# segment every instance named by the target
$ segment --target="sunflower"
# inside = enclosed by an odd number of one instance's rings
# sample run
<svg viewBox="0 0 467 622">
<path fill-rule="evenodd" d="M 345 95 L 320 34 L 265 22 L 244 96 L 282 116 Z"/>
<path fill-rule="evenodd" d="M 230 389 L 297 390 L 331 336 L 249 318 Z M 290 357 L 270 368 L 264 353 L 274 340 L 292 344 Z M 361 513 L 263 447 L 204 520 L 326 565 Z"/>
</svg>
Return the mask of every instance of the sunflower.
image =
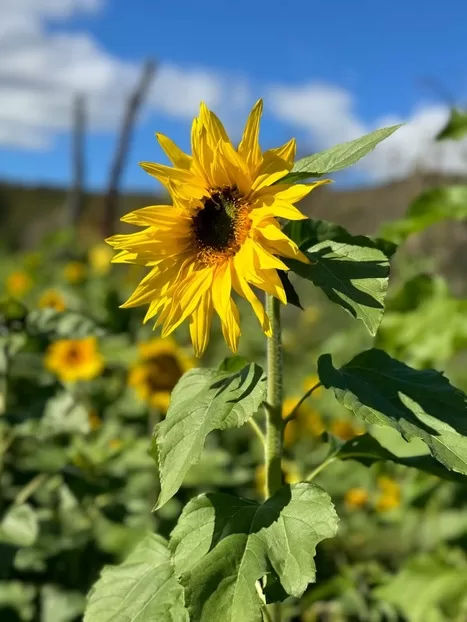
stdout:
<svg viewBox="0 0 467 622">
<path fill-rule="evenodd" d="M 41 308 L 51 308 L 57 311 L 57 312 L 61 312 L 65 310 L 66 306 L 64 298 L 60 292 L 54 289 L 49 289 L 44 291 L 40 298 L 37 305 Z"/>
<path fill-rule="evenodd" d="M 295 243 L 282 232 L 277 217 L 293 220 L 306 218 L 293 204 L 305 197 L 313 188 L 329 181 L 324 180 L 309 184 L 278 183 L 293 167 L 296 147 L 294 138 L 281 147 L 262 152 L 258 141 L 262 102 L 258 101 L 250 114 L 239 147 L 235 149 L 219 119 L 202 102 L 199 116 L 193 120 L 191 135 L 192 156 L 185 154 L 167 136 L 157 135 L 161 147 L 173 163 L 173 167 L 147 162 L 140 163 L 144 170 L 164 184 L 171 194 L 173 205 L 150 206 L 128 214 L 121 220 L 145 228 L 135 233 L 115 235 L 106 241 L 118 252 L 112 261 L 144 265 L 152 268 L 123 306 L 128 307 L 150 304 L 144 321 L 157 317 L 156 326 L 162 325 L 162 337 L 166 337 L 184 321 L 189 319 L 190 331 L 196 356 L 200 356 L 206 348 L 214 311 L 219 315 L 224 337 L 229 347 L 236 352 L 240 333 L 239 311 L 232 297 L 233 290 L 250 303 L 266 335 L 271 335 L 271 327 L 263 306 L 251 286 L 274 296 L 286 304 L 286 295 L 277 270 L 289 270 L 280 257 L 308 262 Z"/>
<path fill-rule="evenodd" d="M 63 273 L 65 280 L 74 285 L 81 283 L 85 278 L 86 273 L 86 269 L 85 265 L 81 262 L 77 261 L 73 261 L 66 264 L 64 268 Z"/>
<path fill-rule="evenodd" d="M 193 362 L 187 357 L 183 353 L 174 341 L 170 339 L 155 339 L 139 345 L 140 358 L 130 371 L 129 378 L 129 384 L 134 387 L 139 397 L 147 403 L 165 413 L 169 404 L 171 392 L 185 371 L 193 367 Z"/>
<path fill-rule="evenodd" d="M 7 277 L 6 282 L 6 289 L 8 294 L 12 296 L 22 297 L 24 295 L 32 288 L 33 284 L 31 277 L 27 273 L 23 271 L 14 271 Z"/>
<path fill-rule="evenodd" d="M 344 441 L 347 441 L 357 436 L 361 435 L 365 433 L 365 428 L 360 425 L 349 420 L 344 418 L 338 418 L 331 422 L 329 427 L 329 431 L 335 436 L 339 438 Z"/>
<path fill-rule="evenodd" d="M 112 252 L 107 245 L 103 244 L 97 244 L 90 249 L 88 253 L 88 260 L 94 273 L 102 276 L 108 273 L 111 266 Z"/>
<path fill-rule="evenodd" d="M 344 501 L 346 506 L 350 509 L 358 509 L 364 507 L 368 503 L 369 497 L 369 493 L 366 489 L 357 487 L 348 490 L 345 494 Z"/>
<path fill-rule="evenodd" d="M 99 375 L 104 366 L 104 360 L 97 347 L 97 340 L 93 337 L 89 337 L 82 339 L 69 339 L 59 340 L 50 345 L 46 353 L 44 361 L 47 369 L 55 374 L 64 382 L 84 381 L 92 379 Z"/>
</svg>

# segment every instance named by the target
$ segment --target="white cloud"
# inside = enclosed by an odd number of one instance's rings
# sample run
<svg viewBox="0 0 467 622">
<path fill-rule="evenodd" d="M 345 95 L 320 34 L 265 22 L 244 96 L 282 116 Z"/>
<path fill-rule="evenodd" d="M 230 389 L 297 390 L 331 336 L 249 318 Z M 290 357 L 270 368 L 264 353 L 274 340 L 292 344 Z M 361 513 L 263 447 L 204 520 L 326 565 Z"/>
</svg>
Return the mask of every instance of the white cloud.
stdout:
<svg viewBox="0 0 467 622">
<path fill-rule="evenodd" d="M 85 33 L 49 32 L 47 27 L 50 20 L 60 23 L 79 12 L 94 13 L 103 7 L 103 0 L 0 0 L 0 59 L 0 144 L 16 147 L 42 149 L 52 144 L 55 136 L 70 129 L 72 102 L 75 93 L 82 93 L 86 98 L 91 130 L 113 130 L 121 117 L 125 97 L 139 78 L 141 66 L 114 57 L 101 47 L 97 41 Z M 219 106 L 228 111 L 232 106 L 227 80 L 204 69 L 185 68 L 163 63 L 159 66 L 147 101 L 146 112 L 157 112 L 179 118 L 190 118 L 195 114 L 202 98 L 211 105 Z M 241 92 L 245 85 L 239 82 L 237 91 Z"/>
<path fill-rule="evenodd" d="M 380 117 L 370 124 L 360 119 L 355 111 L 355 100 L 351 93 L 341 88 L 330 85 L 312 83 L 299 86 L 276 86 L 270 89 L 268 102 L 277 118 L 297 127 L 304 132 L 304 138 L 316 149 L 321 150 L 345 141 L 351 140 L 380 127 L 404 122 L 406 125 L 398 130 L 389 138 L 382 143 L 360 163 L 359 169 L 367 173 L 373 179 L 380 180 L 408 175 L 414 168 L 452 173 L 465 173 L 467 166 L 467 141 L 435 143 L 433 138 L 446 122 L 450 111 L 444 105 L 422 105 L 407 118 L 391 117 Z"/>
</svg>

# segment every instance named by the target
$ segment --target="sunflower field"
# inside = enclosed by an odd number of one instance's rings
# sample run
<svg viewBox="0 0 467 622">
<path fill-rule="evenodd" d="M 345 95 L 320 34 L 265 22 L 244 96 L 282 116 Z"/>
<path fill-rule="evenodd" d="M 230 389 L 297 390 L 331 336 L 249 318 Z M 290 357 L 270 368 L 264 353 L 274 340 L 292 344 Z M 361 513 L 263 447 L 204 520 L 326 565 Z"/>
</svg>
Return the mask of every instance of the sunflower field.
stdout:
<svg viewBox="0 0 467 622">
<path fill-rule="evenodd" d="M 429 255 L 412 257 L 406 241 L 439 221 L 467 219 L 467 186 L 442 186 L 423 192 L 409 207 L 405 218 L 385 224 L 374 238 L 353 234 L 330 222 L 304 217 L 298 201 L 338 171 L 356 162 L 398 128 L 387 128 L 295 162 L 295 141 L 263 153 L 258 140 L 261 102 L 251 112 L 240 146 L 234 149 L 217 117 L 203 106 L 192 130 L 192 155 L 185 154 L 165 136 L 157 136 L 173 167 L 143 162 L 145 170 L 159 179 L 171 195 L 171 206 L 142 207 L 123 217 L 124 225 L 108 241 L 77 239 L 73 230 L 50 233 L 34 251 L 1 256 L 0 357 L 0 622 L 263 622 L 297 621 L 310 622 L 465 622 L 467 618 L 467 369 L 467 300 L 455 294 Z"/>
</svg>

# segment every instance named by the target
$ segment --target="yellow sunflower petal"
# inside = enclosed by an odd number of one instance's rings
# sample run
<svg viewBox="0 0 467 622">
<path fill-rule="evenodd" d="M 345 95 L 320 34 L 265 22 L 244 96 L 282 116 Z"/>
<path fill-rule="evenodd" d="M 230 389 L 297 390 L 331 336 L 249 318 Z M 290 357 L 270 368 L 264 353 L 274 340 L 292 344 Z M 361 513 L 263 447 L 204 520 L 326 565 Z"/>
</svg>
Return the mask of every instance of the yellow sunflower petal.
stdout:
<svg viewBox="0 0 467 622">
<path fill-rule="evenodd" d="M 213 312 L 213 308 L 211 298 L 211 293 L 208 289 L 202 297 L 198 306 L 190 317 L 190 335 L 193 343 L 195 355 L 198 359 L 204 352 L 209 340 L 209 336 Z"/>
<path fill-rule="evenodd" d="M 174 166 L 181 169 L 189 169 L 191 165 L 192 159 L 189 155 L 184 153 L 171 139 L 164 135 L 160 133 L 156 133 L 157 139 L 161 147 Z"/>
<path fill-rule="evenodd" d="M 261 160 L 262 155 L 259 143 L 259 137 L 260 121 L 263 109 L 263 102 L 260 98 L 256 103 L 249 115 L 241 141 L 238 147 L 238 154 L 244 159 L 248 165 L 252 174 L 253 174 Z"/>
<path fill-rule="evenodd" d="M 254 198 L 256 192 L 267 186 L 270 186 L 283 177 L 289 172 L 290 166 L 286 161 L 270 151 L 265 152 L 265 153 L 262 161 L 255 172 L 255 179 L 252 186 L 254 193 L 252 198 Z"/>
<path fill-rule="evenodd" d="M 223 335 L 228 345 L 233 352 L 237 351 L 240 334 L 239 315 L 237 307 L 231 297 L 232 278 L 230 261 L 220 267 L 215 275 L 214 279 L 212 296 L 214 308 L 220 318 Z"/>
<path fill-rule="evenodd" d="M 272 221 L 263 221 L 263 223 L 259 226 L 255 232 L 258 240 L 262 238 L 264 246 L 271 252 L 280 256 L 299 260 L 305 263 L 309 263 L 309 261 L 294 242 L 284 234 L 277 223 Z"/>
<path fill-rule="evenodd" d="M 272 334 L 272 330 L 269 319 L 263 305 L 259 300 L 244 278 L 236 269 L 232 273 L 232 284 L 237 293 L 246 299 L 250 304 L 259 321 L 265 335 L 270 337 Z"/>
<path fill-rule="evenodd" d="M 206 129 L 209 138 L 214 149 L 220 141 L 231 143 L 226 131 L 222 123 L 214 113 L 208 109 L 204 102 L 201 102 L 200 107 L 200 113 L 199 120 Z"/>
<path fill-rule="evenodd" d="M 296 151 L 296 140 L 293 138 L 280 147 L 269 150 L 274 154 L 285 160 L 292 169 L 294 163 Z"/>
<path fill-rule="evenodd" d="M 189 216 L 184 211 L 176 209 L 172 206 L 160 205 L 155 206 L 150 206 L 139 209 L 129 213 L 122 217 L 120 221 L 132 224 L 144 226 L 155 226 L 167 229 L 178 230 L 181 224 L 190 222 Z"/>
</svg>

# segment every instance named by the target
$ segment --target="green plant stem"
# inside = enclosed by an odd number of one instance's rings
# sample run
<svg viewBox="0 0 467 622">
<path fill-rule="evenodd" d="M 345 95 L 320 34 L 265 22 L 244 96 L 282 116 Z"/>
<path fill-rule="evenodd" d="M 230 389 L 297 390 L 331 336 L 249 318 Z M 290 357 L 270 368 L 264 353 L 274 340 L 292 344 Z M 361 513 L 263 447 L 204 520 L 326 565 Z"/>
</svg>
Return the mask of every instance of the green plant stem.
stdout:
<svg viewBox="0 0 467 622">
<path fill-rule="evenodd" d="M 264 446 L 266 442 L 265 436 L 263 432 L 257 422 L 252 418 L 251 417 L 248 421 L 249 424 L 254 431 L 256 435 Z"/>
<path fill-rule="evenodd" d="M 45 482 L 47 480 L 48 474 L 44 473 L 40 473 L 33 478 L 28 484 L 22 488 L 16 496 L 14 500 L 14 505 L 20 505 L 26 502 L 32 494 L 34 494 Z"/>
<path fill-rule="evenodd" d="M 282 473 L 281 464 L 283 444 L 282 393 L 282 385 L 283 365 L 280 314 L 280 302 L 274 297 L 267 295 L 266 306 L 272 329 L 272 333 L 267 342 L 267 406 L 265 458 L 265 497 L 269 499 L 282 485 Z"/>
<path fill-rule="evenodd" d="M 320 382 L 319 382 L 311 388 L 306 392 L 295 406 L 288 416 L 284 418 L 284 425 L 296 417 L 299 409 L 303 402 L 311 396 L 315 390 L 322 386 Z"/>
<path fill-rule="evenodd" d="M 265 464 L 265 498 L 272 496 L 282 485 L 282 470 L 281 466 L 283 446 L 283 437 L 284 423 L 282 417 L 283 385 L 283 364 L 280 315 L 280 302 L 274 297 L 266 295 L 266 306 L 272 329 L 272 334 L 267 341 L 267 390 Z M 282 610 L 281 603 L 275 603 L 270 606 L 269 610 L 272 622 L 280 622 L 282 618 Z"/>
</svg>

